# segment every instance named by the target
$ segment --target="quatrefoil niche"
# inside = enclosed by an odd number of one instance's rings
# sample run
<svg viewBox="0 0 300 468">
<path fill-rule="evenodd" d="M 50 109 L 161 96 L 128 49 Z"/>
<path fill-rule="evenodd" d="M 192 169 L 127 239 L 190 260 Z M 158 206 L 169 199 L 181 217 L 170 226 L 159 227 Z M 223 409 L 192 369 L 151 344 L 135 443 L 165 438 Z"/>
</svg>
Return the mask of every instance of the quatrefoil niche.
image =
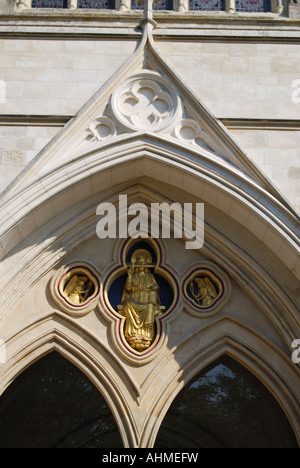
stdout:
<svg viewBox="0 0 300 468">
<path fill-rule="evenodd" d="M 150 131 L 154 132 L 168 129 L 170 125 L 174 124 L 174 121 L 180 113 L 180 99 L 179 94 L 173 86 L 163 77 L 155 72 L 150 71 L 146 73 L 142 73 L 130 78 L 124 82 L 122 86 L 118 88 L 112 96 L 111 103 L 111 109 L 115 118 L 125 130 L 140 131 Z"/>
</svg>

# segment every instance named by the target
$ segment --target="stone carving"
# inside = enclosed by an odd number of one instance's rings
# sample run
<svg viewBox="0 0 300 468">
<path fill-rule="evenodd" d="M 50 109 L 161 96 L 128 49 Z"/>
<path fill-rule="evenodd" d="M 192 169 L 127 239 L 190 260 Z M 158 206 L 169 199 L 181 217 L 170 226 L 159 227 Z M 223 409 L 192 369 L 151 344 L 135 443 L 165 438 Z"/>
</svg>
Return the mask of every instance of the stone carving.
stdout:
<svg viewBox="0 0 300 468">
<path fill-rule="evenodd" d="M 198 304 L 203 307 L 207 307 L 213 304 L 218 295 L 217 291 L 211 280 L 207 277 L 201 278 L 202 277 L 197 277 L 189 282 L 189 287 L 191 294 L 197 303 Z M 196 293 L 195 291 L 196 288 Z"/>
<path fill-rule="evenodd" d="M 95 120 L 90 126 L 87 130 L 87 137 L 86 135 L 85 141 L 93 142 L 96 141 L 102 141 L 113 136 L 116 132 L 116 128 L 114 122 L 109 118 L 105 116 L 104 116 Z"/>
<path fill-rule="evenodd" d="M 217 273 L 205 268 L 195 270 L 192 274 L 188 276 L 184 284 L 185 295 L 189 303 L 192 304 L 194 309 L 208 314 L 216 309 L 221 302 L 223 302 L 228 295 L 230 290 L 229 283 L 225 288 L 223 280 Z"/>
<path fill-rule="evenodd" d="M 61 310 L 71 315 L 80 316 L 85 315 L 96 307 L 98 300 L 100 289 L 100 279 L 97 273 L 91 265 L 84 262 L 79 264 L 75 263 L 58 270 L 51 280 L 50 285 L 50 292 L 52 297 Z"/>
<path fill-rule="evenodd" d="M 63 292 L 70 302 L 75 305 L 84 303 L 87 299 L 94 288 L 94 284 L 87 276 L 83 276 L 73 275 L 64 288 Z"/>
<path fill-rule="evenodd" d="M 118 312 L 126 318 L 124 330 L 124 335 L 126 340 L 131 347 L 137 351 L 141 352 L 150 347 L 155 337 L 155 319 L 161 316 L 166 308 L 160 304 L 159 287 L 154 275 L 150 272 L 150 268 L 154 267 L 150 253 L 142 249 L 138 249 L 133 254 L 131 260 L 131 264 L 128 268 L 127 277 L 121 302 L 122 304 L 118 306 Z"/>
<path fill-rule="evenodd" d="M 111 110 L 114 117 L 124 130 L 154 132 L 166 130 L 173 123 L 180 112 L 180 97 L 176 91 L 170 83 L 157 73 L 148 71 L 132 77 L 116 90 L 111 99 Z"/>
<path fill-rule="evenodd" d="M 174 129 L 173 135 L 180 140 L 184 140 L 192 144 L 197 146 L 214 152 L 214 150 L 208 136 L 202 129 L 196 120 L 189 118 L 183 118 L 178 125 Z"/>
<path fill-rule="evenodd" d="M 169 80 L 158 73 L 150 70 L 145 71 L 132 76 L 116 89 L 111 96 L 108 104 L 104 110 L 102 116 L 95 119 L 86 131 L 84 140 L 80 146 L 84 145 L 90 142 L 101 142 L 124 133 L 140 132 L 161 133 L 212 152 L 216 153 L 216 145 L 186 107 L 177 89 L 171 84 Z"/>
<path fill-rule="evenodd" d="M 31 6 L 31 0 L 16 0 L 16 9 L 19 10 L 29 9 Z"/>
</svg>

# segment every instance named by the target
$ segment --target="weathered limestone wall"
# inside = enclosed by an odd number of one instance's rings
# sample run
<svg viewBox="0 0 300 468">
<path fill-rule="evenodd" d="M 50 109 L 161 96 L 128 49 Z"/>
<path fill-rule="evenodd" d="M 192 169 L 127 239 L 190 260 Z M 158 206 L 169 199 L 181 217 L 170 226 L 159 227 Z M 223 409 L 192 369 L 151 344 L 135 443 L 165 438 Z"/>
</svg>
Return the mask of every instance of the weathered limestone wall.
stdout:
<svg viewBox="0 0 300 468">
<path fill-rule="evenodd" d="M 158 43 L 158 48 L 183 79 L 218 118 L 240 118 L 279 119 L 298 119 L 300 114 L 299 105 L 293 102 L 292 97 L 295 88 L 291 87 L 295 79 L 300 79 L 300 50 L 298 44 L 289 44 L 281 43 L 277 44 L 265 43 L 240 42 L 232 43 L 224 41 L 218 42 L 187 42 L 183 43 L 171 42 Z"/>
<path fill-rule="evenodd" d="M 300 130 L 296 131 L 292 130 L 274 130 L 230 129 L 231 132 L 247 153 L 255 162 L 289 201 L 300 212 Z"/>
<path fill-rule="evenodd" d="M 185 40 L 156 38 L 156 47 L 172 68 L 217 118 L 224 119 L 260 120 L 260 128 L 248 126 L 244 128 L 232 125 L 228 127 L 243 148 L 295 207 L 300 211 L 300 160 L 299 139 L 300 93 L 297 88 L 300 83 L 300 45 L 295 41 L 249 40 L 245 39 L 229 40 L 221 38 L 207 40 L 190 37 Z M 138 38 L 111 38 L 102 36 L 85 38 L 61 38 L 57 35 L 35 38 L 25 35 L 20 38 L 3 34 L 0 39 L 0 83 L 5 86 L 5 99 L 0 99 L 0 192 L 4 189 L 49 141 L 70 117 L 74 116 L 91 97 L 118 69 L 134 51 L 138 42 Z M 1 0 L 2 11 L 12 8 L 13 2 Z M 296 19 L 300 4 L 292 4 L 290 9 Z M 275 127 L 271 129 L 263 121 L 276 121 Z M 21 123 L 15 116 L 27 116 Z M 51 117 L 62 119 L 54 125 Z M 32 121 L 40 117 L 44 118 L 44 122 Z M 289 127 L 283 121 L 295 121 Z"/>
</svg>

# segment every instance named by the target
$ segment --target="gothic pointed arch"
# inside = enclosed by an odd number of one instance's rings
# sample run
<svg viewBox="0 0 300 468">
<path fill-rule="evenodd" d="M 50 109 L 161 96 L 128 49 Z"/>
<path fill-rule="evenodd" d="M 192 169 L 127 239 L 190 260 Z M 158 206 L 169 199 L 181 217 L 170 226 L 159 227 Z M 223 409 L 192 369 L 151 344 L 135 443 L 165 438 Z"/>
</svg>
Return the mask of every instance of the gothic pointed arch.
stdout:
<svg viewBox="0 0 300 468">
<path fill-rule="evenodd" d="M 21 373 L 0 397 L 0 421 L 1 426 L 0 437 L 0 447 L 5 448 L 122 448 L 122 441 L 117 424 L 104 398 L 88 378 L 58 352 L 53 351 L 41 358 Z"/>
<path fill-rule="evenodd" d="M 163 421 L 156 438 L 155 448 L 252 448 L 297 448 L 297 442 L 289 422 L 278 404 L 272 396 L 256 377 L 231 357 L 224 355 L 200 372 L 183 388 L 172 403 Z"/>
<path fill-rule="evenodd" d="M 272 401 L 276 401 L 278 406 L 278 412 L 284 420 L 284 424 L 291 436 L 292 443 L 299 443 L 299 431 L 297 419 L 293 416 L 299 412 L 297 398 L 291 390 L 298 380 L 297 371 L 294 367 L 289 365 L 289 360 L 278 348 L 255 330 L 242 323 L 228 317 L 223 319 L 212 321 L 208 326 L 197 331 L 180 345 L 174 352 L 177 357 L 174 364 L 166 370 L 162 361 L 156 372 L 157 377 L 164 367 L 166 384 L 162 392 L 157 394 L 151 401 L 151 412 L 157 413 L 157 418 L 143 434 L 142 439 L 145 445 L 154 446 L 162 423 L 169 409 L 182 391 L 208 368 L 214 367 L 215 363 L 225 356 L 229 358 L 256 378 L 264 392 L 268 391 Z M 285 385 L 285 381 L 290 381 L 291 385 L 289 389 Z M 178 367 L 183 370 L 179 376 L 177 371 Z M 147 391 L 144 398 L 151 398 Z M 279 369 L 284 370 L 282 374 Z"/>
<path fill-rule="evenodd" d="M 0 372 L 1 378 L 0 395 L 9 394 L 11 385 L 29 369 L 44 358 L 53 353 L 61 356 L 59 362 L 63 362 L 62 367 L 67 369 L 61 372 L 62 377 L 70 369 L 77 368 L 70 374 L 76 378 L 83 379 L 82 383 L 83 389 L 86 384 L 93 389 L 95 404 L 105 405 L 105 411 L 114 427 L 116 437 L 115 442 L 120 436 L 121 446 L 136 446 L 137 435 L 132 412 L 129 402 L 136 399 L 139 394 L 139 389 L 136 381 L 126 370 L 119 365 L 114 354 L 104 343 L 100 343 L 92 331 L 83 326 L 79 326 L 73 318 L 68 318 L 61 313 L 57 312 L 53 314 L 48 314 L 40 320 L 27 320 L 24 328 L 20 328 L 17 334 L 6 340 L 7 358 L 5 364 L 1 366 Z M 101 411 L 94 421 L 96 426 L 101 425 Z M 39 385 L 39 380 L 43 379 L 42 375 L 36 374 L 36 385 Z M 85 419 L 84 404 L 83 406 L 82 418 Z M 55 373 L 56 365 L 54 361 L 53 368 Z M 46 371 L 42 363 L 42 372 Z M 63 412 L 63 401 L 60 411 Z M 65 381 L 66 386 L 71 382 Z M 68 410 L 72 414 L 70 406 Z M 112 367 L 111 362 L 115 362 Z M 74 396 L 75 401 L 78 397 Z"/>
<path fill-rule="evenodd" d="M 226 353 L 259 378 L 277 400 L 288 419 L 299 442 L 299 368 L 291 361 L 291 342 L 300 335 L 299 314 L 299 216 L 263 173 L 252 162 L 226 129 L 184 84 L 155 48 L 151 32 L 152 22 L 148 16 L 143 24 L 143 36 L 138 48 L 131 57 L 27 167 L 3 195 L 0 206 L 1 337 L 6 343 L 7 362 L 0 368 L 1 393 L 29 365 L 51 350 L 57 350 L 81 369 L 102 393 L 117 422 L 124 445 L 130 447 L 153 446 L 161 422 L 179 390 L 202 370 Z M 129 204 L 143 203 L 146 210 L 154 203 L 203 203 L 205 208 L 205 239 L 203 247 L 192 252 L 186 250 L 183 238 L 158 239 L 163 265 L 152 265 L 155 274 L 168 272 L 172 278 L 171 285 L 176 291 L 173 311 L 157 327 L 157 341 L 146 357 L 134 354 L 123 339 L 120 318 L 111 304 L 121 305 L 113 300 L 108 301 L 110 280 L 128 271 L 126 262 L 121 262 L 119 252 L 130 239 L 98 238 L 96 229 L 99 218 L 97 207 L 103 202 L 111 205 L 117 214 L 114 222 L 119 223 L 120 195 L 126 196 Z M 202 304 L 201 293 L 190 295 L 197 280 L 211 282 L 215 290 L 210 298 L 216 305 Z M 74 280 L 74 286 L 80 276 L 83 284 L 75 299 L 63 294 L 68 281 Z"/>
</svg>

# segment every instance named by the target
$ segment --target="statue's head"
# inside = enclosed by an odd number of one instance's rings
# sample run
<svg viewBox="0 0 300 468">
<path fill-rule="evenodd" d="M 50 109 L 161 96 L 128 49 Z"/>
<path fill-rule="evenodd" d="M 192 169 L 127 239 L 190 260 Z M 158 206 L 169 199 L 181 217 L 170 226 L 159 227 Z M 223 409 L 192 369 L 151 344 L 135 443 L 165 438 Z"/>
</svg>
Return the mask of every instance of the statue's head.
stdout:
<svg viewBox="0 0 300 468">
<path fill-rule="evenodd" d="M 84 286 L 86 281 L 87 281 L 87 278 L 83 276 L 80 276 L 78 279 L 78 285 L 80 286 Z"/>
<path fill-rule="evenodd" d="M 152 257 L 150 253 L 147 250 L 143 249 L 137 249 L 133 254 L 131 258 L 131 262 L 134 264 L 141 266 L 148 265 L 152 264 Z"/>
<path fill-rule="evenodd" d="M 147 259 L 146 255 L 144 255 L 142 254 L 138 256 L 136 260 L 137 260 L 137 264 L 140 265 L 146 265 L 147 263 Z"/>
<path fill-rule="evenodd" d="M 198 287 L 205 286 L 205 283 L 203 278 L 196 278 L 195 281 L 198 286 Z"/>
</svg>

